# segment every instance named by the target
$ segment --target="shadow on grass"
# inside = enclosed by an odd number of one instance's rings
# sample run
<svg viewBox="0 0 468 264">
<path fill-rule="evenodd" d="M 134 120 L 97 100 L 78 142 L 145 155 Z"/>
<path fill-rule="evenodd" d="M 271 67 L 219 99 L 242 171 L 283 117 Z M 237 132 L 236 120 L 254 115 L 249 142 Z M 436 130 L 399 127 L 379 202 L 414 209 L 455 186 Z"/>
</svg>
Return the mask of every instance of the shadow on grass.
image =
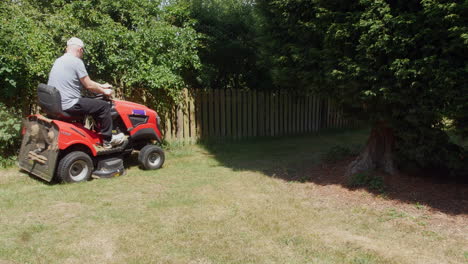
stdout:
<svg viewBox="0 0 468 264">
<path fill-rule="evenodd" d="M 222 165 L 240 171 L 244 170 L 259 171 L 268 176 L 282 179 L 286 181 L 303 182 L 310 182 L 320 185 L 339 185 L 351 190 L 355 189 L 344 175 L 347 165 L 353 160 L 352 153 L 343 156 L 337 151 L 336 156 L 329 150 L 337 146 L 344 146 L 352 149 L 362 145 L 366 142 L 369 130 L 332 130 L 306 136 L 283 137 L 251 139 L 234 142 L 205 142 L 201 143 Z M 404 203 L 426 206 L 451 215 L 468 214 L 468 184 L 443 181 L 439 179 L 422 175 L 409 175 L 402 173 L 393 176 L 376 173 L 383 178 L 384 190 L 370 186 L 364 187 L 368 191 L 377 195 L 383 195 L 388 199 L 397 200 Z"/>
</svg>

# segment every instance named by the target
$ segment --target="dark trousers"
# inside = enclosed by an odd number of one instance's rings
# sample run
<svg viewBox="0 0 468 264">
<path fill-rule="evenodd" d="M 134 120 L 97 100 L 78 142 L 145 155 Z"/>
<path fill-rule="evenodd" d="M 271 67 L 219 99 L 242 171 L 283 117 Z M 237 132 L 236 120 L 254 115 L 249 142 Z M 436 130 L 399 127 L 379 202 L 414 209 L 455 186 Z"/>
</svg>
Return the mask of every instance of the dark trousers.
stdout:
<svg viewBox="0 0 468 264">
<path fill-rule="evenodd" d="M 69 114 L 74 116 L 78 116 L 91 115 L 96 122 L 100 125 L 100 132 L 104 139 L 110 141 L 112 137 L 112 118 L 110 112 L 111 108 L 110 104 L 106 101 L 88 98 L 80 98 L 78 102 L 70 108 L 63 111 Z"/>
</svg>

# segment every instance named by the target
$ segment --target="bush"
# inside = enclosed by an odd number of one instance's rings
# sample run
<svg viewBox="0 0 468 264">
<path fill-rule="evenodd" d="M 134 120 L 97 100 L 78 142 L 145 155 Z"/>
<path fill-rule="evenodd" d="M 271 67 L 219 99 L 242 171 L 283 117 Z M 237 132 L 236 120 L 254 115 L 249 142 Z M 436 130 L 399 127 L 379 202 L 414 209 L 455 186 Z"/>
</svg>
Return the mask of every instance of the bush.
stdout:
<svg viewBox="0 0 468 264">
<path fill-rule="evenodd" d="M 382 193 L 386 190 L 385 189 L 384 181 L 382 176 L 375 175 L 371 172 L 365 172 L 361 173 L 358 173 L 351 176 L 349 180 L 349 184 L 348 185 L 353 188 L 363 188 L 361 187 L 367 188 L 370 190 L 380 192 L 378 193 Z"/>
<path fill-rule="evenodd" d="M 21 116 L 18 110 L 12 109 L 8 109 L 4 104 L 0 103 L 0 167 L 5 167 L 10 165 L 14 162 L 15 158 L 20 146 L 21 142 L 21 136 L 19 131 L 21 127 Z"/>
<path fill-rule="evenodd" d="M 446 132 L 441 129 L 433 128 L 424 128 L 406 127 L 405 133 L 397 133 L 397 137 L 399 141 L 396 150 L 397 151 L 396 160 L 400 167 L 405 168 L 413 168 L 425 170 L 439 174 L 446 178 L 458 180 L 468 180 L 468 162 L 465 161 L 468 157 L 468 151 L 463 147 L 456 144 L 452 143 Z"/>
</svg>

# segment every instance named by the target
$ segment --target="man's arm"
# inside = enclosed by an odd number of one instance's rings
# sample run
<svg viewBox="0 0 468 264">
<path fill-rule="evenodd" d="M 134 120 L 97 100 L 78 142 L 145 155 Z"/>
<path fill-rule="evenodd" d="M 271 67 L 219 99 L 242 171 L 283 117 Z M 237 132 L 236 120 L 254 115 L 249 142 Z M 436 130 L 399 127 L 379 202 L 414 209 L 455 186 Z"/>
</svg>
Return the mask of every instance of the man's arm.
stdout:
<svg viewBox="0 0 468 264">
<path fill-rule="evenodd" d="M 111 92 L 107 91 L 107 92 L 105 91 L 112 87 L 110 84 L 100 84 L 90 79 L 89 76 L 85 76 L 85 77 L 79 79 L 84 87 L 89 90 L 95 93 L 102 94 L 107 94 L 107 95 Z"/>
</svg>

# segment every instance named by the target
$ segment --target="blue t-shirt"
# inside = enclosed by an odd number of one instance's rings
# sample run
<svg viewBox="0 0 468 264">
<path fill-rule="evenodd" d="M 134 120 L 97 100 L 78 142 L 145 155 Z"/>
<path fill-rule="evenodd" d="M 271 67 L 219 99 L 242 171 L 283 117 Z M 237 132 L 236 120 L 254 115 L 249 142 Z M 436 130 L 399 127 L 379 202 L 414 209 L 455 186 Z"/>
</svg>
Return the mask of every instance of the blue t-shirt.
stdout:
<svg viewBox="0 0 468 264">
<path fill-rule="evenodd" d="M 81 98 L 81 91 L 83 87 L 81 83 L 80 79 L 88 75 L 83 61 L 79 58 L 68 53 L 66 53 L 56 60 L 49 74 L 48 85 L 55 87 L 60 92 L 62 105 L 62 109 L 65 110 L 70 108 L 77 103 L 79 98 Z"/>
</svg>

